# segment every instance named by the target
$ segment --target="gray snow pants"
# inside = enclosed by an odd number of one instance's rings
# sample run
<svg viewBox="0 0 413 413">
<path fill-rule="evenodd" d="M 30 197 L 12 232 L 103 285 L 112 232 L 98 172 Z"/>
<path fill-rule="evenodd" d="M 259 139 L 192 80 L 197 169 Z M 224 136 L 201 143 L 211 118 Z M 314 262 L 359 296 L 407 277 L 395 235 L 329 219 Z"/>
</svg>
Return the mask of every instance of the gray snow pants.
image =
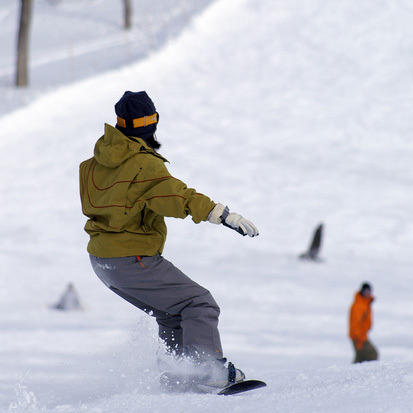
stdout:
<svg viewBox="0 0 413 413">
<path fill-rule="evenodd" d="M 90 255 L 92 266 L 97 275 L 105 285 L 121 297 L 150 315 L 155 317 L 159 327 L 159 336 L 165 342 L 167 349 L 179 355 L 183 354 L 198 358 L 208 357 L 223 358 L 218 325 L 218 320 L 220 309 L 209 291 L 193 281 L 171 263 L 160 255 L 152 256 L 133 256 L 114 258 L 101 258 Z"/>
</svg>

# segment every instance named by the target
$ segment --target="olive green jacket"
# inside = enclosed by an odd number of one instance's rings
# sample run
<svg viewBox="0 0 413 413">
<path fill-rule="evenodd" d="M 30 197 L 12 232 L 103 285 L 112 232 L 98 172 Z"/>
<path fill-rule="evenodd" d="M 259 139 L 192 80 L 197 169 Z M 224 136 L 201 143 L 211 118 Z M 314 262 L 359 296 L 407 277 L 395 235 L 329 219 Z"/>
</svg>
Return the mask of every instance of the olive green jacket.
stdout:
<svg viewBox="0 0 413 413">
<path fill-rule="evenodd" d="M 130 139 L 112 126 L 105 124 L 105 133 L 96 143 L 94 157 L 81 163 L 80 168 L 80 191 L 83 213 L 89 218 L 84 228 L 90 236 L 87 252 L 98 257 L 119 257 L 135 255 L 155 255 L 162 252 L 166 240 L 167 230 L 164 217 L 184 218 L 190 214 L 195 223 L 206 221 L 215 204 L 210 198 L 188 187 L 181 181 L 171 176 L 164 164 L 167 160 L 157 153 L 139 138 Z"/>
</svg>

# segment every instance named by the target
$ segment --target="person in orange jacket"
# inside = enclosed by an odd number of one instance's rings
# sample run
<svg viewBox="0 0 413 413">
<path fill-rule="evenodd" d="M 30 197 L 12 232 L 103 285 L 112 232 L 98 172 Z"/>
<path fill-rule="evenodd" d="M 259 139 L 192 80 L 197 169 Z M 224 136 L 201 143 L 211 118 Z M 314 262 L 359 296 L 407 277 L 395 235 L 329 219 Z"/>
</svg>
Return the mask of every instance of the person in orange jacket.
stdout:
<svg viewBox="0 0 413 413">
<path fill-rule="evenodd" d="M 372 292 L 372 286 L 366 282 L 362 284 L 362 285 L 359 291 L 355 294 L 355 298 L 350 310 L 349 325 L 349 335 L 353 343 L 355 351 L 355 358 L 354 363 L 360 363 L 364 361 L 371 361 L 379 359 L 377 350 L 368 339 L 367 335 L 372 325 L 372 312 L 371 305 L 374 299 Z"/>
</svg>

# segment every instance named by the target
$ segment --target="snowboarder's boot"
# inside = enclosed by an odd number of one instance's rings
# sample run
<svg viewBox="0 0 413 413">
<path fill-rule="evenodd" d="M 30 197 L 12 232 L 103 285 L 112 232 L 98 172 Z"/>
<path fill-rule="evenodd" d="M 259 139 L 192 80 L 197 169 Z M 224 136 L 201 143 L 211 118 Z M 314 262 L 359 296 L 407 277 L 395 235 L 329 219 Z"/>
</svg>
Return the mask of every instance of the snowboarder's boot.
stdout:
<svg viewBox="0 0 413 413">
<path fill-rule="evenodd" d="M 220 359 L 207 366 L 198 366 L 197 371 L 174 373 L 169 373 L 165 372 L 161 374 L 160 381 L 162 390 L 169 392 L 200 392 L 198 385 L 202 385 L 217 388 L 223 388 L 229 385 L 243 381 L 245 379 L 245 375 L 241 370 L 236 368 L 231 362 L 228 363 L 228 367 L 225 367 L 226 359 Z"/>
<path fill-rule="evenodd" d="M 209 377 L 201 383 L 208 386 L 220 388 L 225 387 L 230 384 L 238 383 L 245 379 L 245 374 L 239 369 L 235 368 L 234 364 L 230 362 L 228 363 L 228 367 L 225 366 L 226 359 L 222 359 L 218 361 L 222 364 L 213 368 L 211 373 Z"/>
</svg>

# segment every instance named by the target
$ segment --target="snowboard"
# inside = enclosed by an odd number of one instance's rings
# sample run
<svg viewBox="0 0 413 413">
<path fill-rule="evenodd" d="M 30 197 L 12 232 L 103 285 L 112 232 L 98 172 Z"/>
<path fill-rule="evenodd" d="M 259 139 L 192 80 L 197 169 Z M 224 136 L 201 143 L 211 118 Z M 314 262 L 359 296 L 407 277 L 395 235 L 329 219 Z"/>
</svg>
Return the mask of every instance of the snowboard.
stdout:
<svg viewBox="0 0 413 413">
<path fill-rule="evenodd" d="M 223 388 L 218 388 L 210 386 L 199 384 L 197 386 L 200 391 L 207 393 L 221 395 L 233 395 L 267 386 L 265 382 L 258 380 L 245 380 L 240 382 L 227 385 Z"/>
</svg>

